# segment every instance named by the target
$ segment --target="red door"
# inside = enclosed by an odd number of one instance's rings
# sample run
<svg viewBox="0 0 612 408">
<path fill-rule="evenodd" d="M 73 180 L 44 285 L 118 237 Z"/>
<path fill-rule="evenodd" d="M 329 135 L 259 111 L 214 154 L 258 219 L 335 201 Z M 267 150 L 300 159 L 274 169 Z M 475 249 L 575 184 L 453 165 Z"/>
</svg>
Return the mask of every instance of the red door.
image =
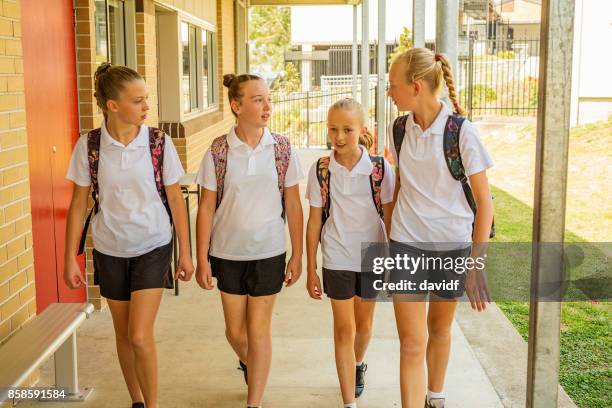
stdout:
<svg viewBox="0 0 612 408">
<path fill-rule="evenodd" d="M 65 177 L 72 149 L 78 137 L 78 107 L 73 5 L 73 0 L 22 0 L 22 32 L 26 110 L 29 156 L 34 262 L 36 285 L 37 307 L 39 314 L 51 302 L 72 302 L 85 301 L 87 289 L 71 290 L 62 282 L 66 219 L 73 186 Z M 80 259 L 82 268 L 85 260 Z"/>
</svg>

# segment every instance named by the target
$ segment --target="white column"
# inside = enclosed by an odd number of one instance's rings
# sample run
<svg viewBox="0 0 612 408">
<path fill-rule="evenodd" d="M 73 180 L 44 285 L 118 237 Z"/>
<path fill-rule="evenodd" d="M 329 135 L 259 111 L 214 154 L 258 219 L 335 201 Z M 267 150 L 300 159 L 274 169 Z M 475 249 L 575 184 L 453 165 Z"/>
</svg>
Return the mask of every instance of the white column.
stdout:
<svg viewBox="0 0 612 408">
<path fill-rule="evenodd" d="M 458 41 L 458 0 L 437 0 L 436 15 L 436 48 L 437 52 L 444 53 L 449 59 L 452 69 L 454 75 L 457 75 Z"/>
<path fill-rule="evenodd" d="M 302 83 L 302 91 L 307 92 L 311 90 L 311 64 L 312 44 L 303 44 L 302 47 L 301 75 Z"/>
<path fill-rule="evenodd" d="M 420 48 L 425 47 L 425 16 L 426 0 L 413 0 L 412 30 L 412 34 L 413 46 L 416 48 Z"/>
<path fill-rule="evenodd" d="M 366 112 L 368 112 L 369 106 L 369 29 L 369 0 L 363 0 L 361 8 L 362 10 L 362 42 L 361 63 L 362 67 L 361 102 Z"/>
<path fill-rule="evenodd" d="M 352 81 L 352 95 L 353 99 L 357 99 L 358 83 L 357 75 L 358 71 L 358 57 L 357 53 L 358 35 L 358 10 L 357 5 L 353 5 L 353 38 L 351 52 Z"/>
<path fill-rule="evenodd" d="M 385 85 L 386 63 L 387 56 L 386 51 L 386 41 L 385 37 L 386 19 L 386 0 L 378 0 L 378 47 L 377 70 L 377 92 L 376 99 L 377 113 L 376 117 L 377 131 L 377 153 L 380 155 L 384 154 L 384 150 L 386 123 L 386 89 Z"/>
</svg>

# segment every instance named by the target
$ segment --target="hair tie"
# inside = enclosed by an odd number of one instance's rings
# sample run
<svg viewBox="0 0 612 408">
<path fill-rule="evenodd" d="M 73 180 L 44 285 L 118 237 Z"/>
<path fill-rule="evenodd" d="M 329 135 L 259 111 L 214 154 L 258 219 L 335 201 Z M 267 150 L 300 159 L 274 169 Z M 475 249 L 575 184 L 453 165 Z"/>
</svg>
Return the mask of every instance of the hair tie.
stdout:
<svg viewBox="0 0 612 408">
<path fill-rule="evenodd" d="M 436 52 L 434 59 L 435 57 L 435 61 L 438 62 L 441 60 L 441 54 L 437 53 Z"/>
</svg>

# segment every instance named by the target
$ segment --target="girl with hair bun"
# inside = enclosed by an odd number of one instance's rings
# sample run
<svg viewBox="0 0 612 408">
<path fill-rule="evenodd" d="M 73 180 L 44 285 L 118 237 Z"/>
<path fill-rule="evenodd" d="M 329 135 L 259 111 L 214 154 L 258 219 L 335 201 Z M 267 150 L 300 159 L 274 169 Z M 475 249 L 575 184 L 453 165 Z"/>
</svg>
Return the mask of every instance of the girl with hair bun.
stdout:
<svg viewBox="0 0 612 408">
<path fill-rule="evenodd" d="M 113 320 L 118 358 L 134 408 L 158 408 L 158 387 L 157 356 L 154 335 L 154 325 L 164 289 L 173 286 L 170 266 L 172 247 L 172 221 L 175 227 L 179 245 L 179 258 L 175 279 L 189 280 L 194 271 L 190 253 L 186 208 L 178 181 L 184 172 L 172 140 L 161 131 L 144 124 L 149 108 L 146 84 L 137 72 L 127 67 L 103 63 L 95 73 L 95 99 L 104 116 L 101 126 L 82 136 L 77 142 L 69 166 L 67 177 L 75 183 L 67 221 L 64 281 L 71 289 L 86 285 L 75 256 L 83 252 L 87 228 L 92 216 L 94 283 L 100 286 L 100 294 L 106 298 Z M 82 232 L 90 187 L 94 203 Z"/>
<path fill-rule="evenodd" d="M 268 87 L 260 77 L 248 74 L 238 75 L 229 74 L 224 76 L 223 84 L 228 88 L 228 97 L 231 110 L 237 121 L 227 134 L 215 139 L 203 158 L 197 178 L 202 191 L 197 220 L 197 282 L 204 289 L 213 289 L 212 277 L 216 278 L 221 295 L 226 327 L 226 337 L 237 356 L 248 387 L 247 405 L 252 408 L 261 406 L 271 364 L 272 350 L 271 325 L 275 300 L 284 283 L 290 287 L 301 275 L 303 219 L 298 183 L 304 176 L 297 153 L 292 149 L 288 138 L 271 132 L 268 127 L 272 106 Z M 292 249 L 290 259 L 286 262 L 285 219 L 288 225 Z"/>
<path fill-rule="evenodd" d="M 402 408 L 443 408 L 445 404 L 444 383 L 451 345 L 451 327 L 458 300 L 466 291 L 473 309 L 484 310 L 489 299 L 482 269 L 458 267 L 469 260 L 481 258 L 492 231 L 493 210 L 486 170 L 492 166 L 492 161 L 479 136 L 477 128 L 461 115 L 466 114 L 459 103 L 450 64 L 446 56 L 423 48 L 413 48 L 398 56 L 390 66 L 388 94 L 399 110 L 411 112 L 396 119 L 389 129 L 389 145 L 396 165 L 397 179 L 390 239 L 391 257 L 428 258 L 427 266 L 418 267 L 409 272 L 394 270 L 391 274 L 391 283 L 409 279 L 418 289 L 394 292 L 394 305 L 400 342 L 400 379 Z M 452 107 L 441 101 L 437 95 L 445 83 Z M 433 283 L 450 283 L 454 284 L 438 290 L 425 290 Z M 429 258 L 435 260 L 430 268 Z M 425 305 L 429 295 L 429 306 Z"/>
<path fill-rule="evenodd" d="M 311 298 L 321 300 L 323 291 L 331 301 L 334 324 L 334 340 L 336 364 L 344 407 L 356 408 L 356 398 L 362 394 L 365 384 L 364 378 L 367 367 L 364 359 L 372 333 L 372 323 L 377 292 L 374 282 L 380 278 L 369 268 L 362 267 L 362 244 L 372 242 L 384 242 L 390 224 L 394 185 L 393 169 L 383 157 L 370 156 L 369 151 L 374 139 L 366 127 L 366 115 L 364 109 L 357 101 L 347 98 L 335 102 L 329 110 L 327 120 L 328 135 L 334 147 L 329 156 L 322 157 L 310 168 L 306 196 L 310 202 L 310 212 L 307 227 L 307 289 Z M 316 257 L 320 240 L 322 251 L 323 287 L 317 272 Z"/>
</svg>

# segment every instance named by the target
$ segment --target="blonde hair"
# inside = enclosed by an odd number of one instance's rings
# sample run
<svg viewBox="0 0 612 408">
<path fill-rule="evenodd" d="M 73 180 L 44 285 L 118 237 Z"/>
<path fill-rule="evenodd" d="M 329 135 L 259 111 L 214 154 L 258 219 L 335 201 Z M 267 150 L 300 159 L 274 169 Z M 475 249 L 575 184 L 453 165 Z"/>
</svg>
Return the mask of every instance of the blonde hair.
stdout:
<svg viewBox="0 0 612 408">
<path fill-rule="evenodd" d="M 440 53 L 436 53 L 426 48 L 412 48 L 396 57 L 392 63 L 396 63 L 401 61 L 405 62 L 405 76 L 407 83 L 411 84 L 418 80 L 422 80 L 427 83 L 435 94 L 439 93 L 443 80 L 446 84 L 449 98 L 453 104 L 455 112 L 461 115 L 466 115 L 467 113 L 460 105 L 458 101 L 458 97 L 454 82 L 451 65 L 446 55 Z"/>
<path fill-rule="evenodd" d="M 120 92 L 124 89 L 124 83 L 136 80 L 143 80 L 142 76 L 137 72 L 129 67 L 118 65 L 113 65 L 107 62 L 103 62 L 97 69 L 94 76 L 95 88 L 94 96 L 98 106 L 102 111 L 106 119 L 107 116 L 107 104 L 108 100 L 117 100 Z"/>
<path fill-rule="evenodd" d="M 256 75 L 250 74 L 243 74 L 239 75 L 231 74 L 226 74 L 223 78 L 223 85 L 228 88 L 228 96 L 229 102 L 235 101 L 240 102 L 244 95 L 242 91 L 242 85 L 247 82 L 253 80 L 262 80 L 262 78 Z M 232 114 L 237 117 L 236 113 L 232 110 Z"/>
<path fill-rule="evenodd" d="M 361 104 L 357 101 L 351 98 L 344 98 L 337 101 L 329 108 L 328 113 L 334 110 L 340 109 L 344 110 L 348 110 L 357 113 L 362 128 L 366 122 L 366 114 L 365 110 Z M 359 140 L 359 144 L 365 147 L 366 150 L 369 151 L 373 144 L 374 140 L 373 136 L 368 129 L 365 133 L 360 135 Z"/>
</svg>

